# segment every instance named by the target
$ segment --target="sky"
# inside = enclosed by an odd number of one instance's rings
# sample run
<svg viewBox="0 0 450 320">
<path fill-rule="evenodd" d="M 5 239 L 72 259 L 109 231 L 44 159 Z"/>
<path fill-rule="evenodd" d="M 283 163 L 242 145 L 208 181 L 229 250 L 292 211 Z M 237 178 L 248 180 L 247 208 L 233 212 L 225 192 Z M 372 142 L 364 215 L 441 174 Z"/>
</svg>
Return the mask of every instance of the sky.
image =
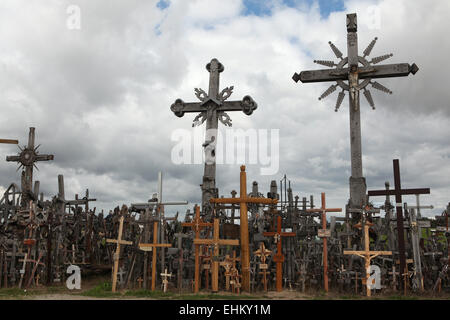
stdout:
<svg viewBox="0 0 450 320">
<path fill-rule="evenodd" d="M 201 199 L 202 164 L 175 164 L 171 156 L 177 142 L 172 139 L 176 130 L 192 134 L 193 113 L 177 118 L 169 108 L 178 97 L 188 102 L 198 101 L 193 88 L 208 89 L 208 73 L 204 66 L 215 57 L 225 66 L 220 79 L 220 89 L 235 86 L 230 100 L 239 100 L 249 94 L 259 105 L 250 117 L 241 112 L 229 112 L 235 130 L 279 130 L 279 169 L 275 174 L 261 175 L 261 164 L 246 163 L 249 190 L 253 181 L 259 181 L 259 191 L 266 195 L 271 180 L 281 180 L 286 173 L 294 193 L 302 198 L 313 194 L 318 204 L 321 192 L 327 193 L 327 206 L 344 208 L 349 196 L 348 185 L 350 169 L 348 94 L 338 112 L 334 112 L 337 91 L 320 102 L 317 98 L 330 86 L 326 83 L 300 84 L 290 79 L 295 72 L 325 68 L 312 62 L 316 59 L 337 61 L 328 44 L 330 40 L 346 55 L 346 13 L 357 13 L 360 56 L 372 39 L 379 37 L 370 57 L 391 53 L 395 55 L 385 63 L 416 63 L 421 70 L 414 76 L 377 80 L 394 92 L 390 95 L 371 89 L 377 110 L 372 110 L 361 94 L 361 113 L 363 168 L 368 190 L 383 189 L 385 180 L 393 184 L 392 159 L 399 159 L 403 188 L 430 188 L 432 194 L 421 196 L 421 204 L 436 207 L 421 213 L 432 216 L 440 215 L 449 202 L 450 152 L 450 92 L 447 87 L 449 68 L 446 62 L 450 46 L 447 31 L 450 27 L 450 3 L 445 0 L 428 1 L 350 0 L 267 0 L 189 0 L 128 0 L 45 1 L 5 0 L 0 2 L 0 109 L 0 138 L 19 139 L 21 147 L 27 143 L 29 127 L 35 127 L 39 152 L 54 154 L 54 161 L 38 163 L 35 175 L 47 199 L 57 193 L 57 174 L 64 174 L 66 199 L 74 199 L 75 194 L 83 195 L 87 188 L 97 201 L 90 205 L 106 212 L 120 205 L 147 201 L 157 189 L 158 172 L 163 171 L 163 201 L 188 200 L 189 206 L 166 209 L 169 214 L 190 208 Z M 232 189 L 239 189 L 239 163 L 217 165 L 217 185 L 221 195 L 229 196 Z M 13 182 L 20 184 L 20 171 L 16 172 L 17 164 L 0 160 L 0 185 L 5 189 Z M 15 145 L 0 145 L 0 153 L 5 157 L 19 152 Z M 413 206 L 416 197 L 406 196 L 404 200 Z M 196 145 L 194 152 L 201 152 L 201 146 Z"/>
</svg>

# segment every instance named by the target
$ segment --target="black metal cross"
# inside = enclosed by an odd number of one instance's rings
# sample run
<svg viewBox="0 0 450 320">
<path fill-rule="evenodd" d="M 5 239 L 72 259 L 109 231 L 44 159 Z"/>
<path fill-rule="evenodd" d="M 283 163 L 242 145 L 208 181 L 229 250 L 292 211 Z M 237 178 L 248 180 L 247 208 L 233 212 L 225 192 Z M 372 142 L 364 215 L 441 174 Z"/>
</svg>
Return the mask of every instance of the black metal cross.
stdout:
<svg viewBox="0 0 450 320">
<path fill-rule="evenodd" d="M 395 188 L 393 189 L 368 191 L 368 196 L 379 196 L 394 195 L 396 204 L 396 215 L 398 238 L 399 257 L 400 263 L 400 272 L 403 273 L 406 267 L 405 244 L 404 235 L 404 231 L 402 201 L 402 195 L 430 194 L 430 188 L 403 189 L 401 187 L 400 172 L 398 159 L 393 159 L 394 182 Z"/>
<path fill-rule="evenodd" d="M 224 67 L 217 59 L 213 59 L 205 67 L 210 74 L 208 95 L 203 89 L 195 88 L 195 94 L 200 102 L 185 103 L 182 99 L 177 99 L 171 106 L 171 110 L 176 116 L 181 117 L 186 113 L 200 113 L 194 118 L 193 126 L 197 126 L 206 121 L 206 136 L 204 145 L 206 159 L 205 163 L 202 187 L 202 213 L 207 214 L 212 213 L 212 208 L 209 201 L 212 198 L 218 198 L 218 192 L 215 186 L 215 174 L 216 170 L 215 153 L 215 147 L 217 140 L 218 121 L 220 120 L 224 125 L 231 127 L 231 119 L 226 111 L 242 111 L 247 115 L 251 115 L 257 107 L 257 103 L 248 95 L 244 97 L 241 101 L 226 101 L 232 94 L 234 87 L 232 86 L 225 88 L 219 94 L 219 83 L 220 73 L 224 71 Z"/>
<path fill-rule="evenodd" d="M 374 110 L 374 103 L 370 92 L 366 87 L 370 84 L 374 88 L 390 94 L 393 93 L 388 89 L 372 79 L 381 78 L 398 77 L 407 76 L 411 73 L 414 74 L 418 71 L 418 67 L 414 64 L 410 65 L 406 63 L 379 65 L 376 64 L 393 56 L 392 54 L 388 54 L 373 58 L 369 61 L 367 58 L 370 54 L 376 42 L 376 37 L 363 52 L 363 56 L 358 56 L 357 21 L 356 13 L 347 15 L 347 46 L 348 56 L 344 58 L 342 53 L 333 43 L 329 42 L 332 50 L 340 62 L 336 63 L 334 61 L 316 60 L 313 62 L 333 68 L 320 70 L 304 71 L 294 74 L 293 79 L 296 82 L 300 81 L 304 83 L 319 82 L 336 81 L 336 84 L 331 85 L 318 99 L 320 100 L 331 94 L 339 87 L 342 89 L 338 96 L 335 108 L 336 112 L 342 103 L 345 96 L 344 91 L 349 91 L 350 101 L 349 111 L 350 115 L 351 172 L 350 183 L 350 208 L 360 208 L 365 206 L 366 196 L 366 185 L 362 170 L 361 132 L 359 94 L 360 90 L 365 90 L 362 92 Z"/>
</svg>

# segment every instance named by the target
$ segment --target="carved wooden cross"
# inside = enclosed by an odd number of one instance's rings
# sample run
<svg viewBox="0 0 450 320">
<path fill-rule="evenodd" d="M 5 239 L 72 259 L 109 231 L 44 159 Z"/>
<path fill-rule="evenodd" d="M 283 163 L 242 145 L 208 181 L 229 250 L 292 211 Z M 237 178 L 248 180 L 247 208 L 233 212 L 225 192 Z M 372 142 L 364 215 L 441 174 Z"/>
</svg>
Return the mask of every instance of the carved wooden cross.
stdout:
<svg viewBox="0 0 450 320">
<path fill-rule="evenodd" d="M 37 150 L 40 145 L 35 148 L 35 128 L 31 127 L 29 132 L 28 145 L 23 148 L 19 148 L 21 152 L 16 156 L 7 156 L 5 161 L 12 162 L 16 162 L 20 163 L 19 169 L 24 166 L 24 170 L 22 171 L 21 188 L 22 192 L 21 207 L 25 207 L 29 201 L 34 198 L 34 194 L 32 190 L 33 172 L 33 167 L 36 167 L 35 162 L 42 161 L 47 161 L 55 159 L 53 155 L 40 154 Z"/>
<path fill-rule="evenodd" d="M 127 206 L 123 205 L 121 209 L 120 216 L 118 235 L 118 239 L 106 239 L 107 243 L 113 243 L 117 244 L 116 251 L 114 255 L 113 278 L 112 288 L 112 292 L 116 292 L 117 280 L 117 275 L 119 267 L 120 252 L 121 246 L 122 245 L 132 245 L 133 243 L 132 241 L 128 241 L 122 240 L 124 217 L 128 210 Z"/>
<path fill-rule="evenodd" d="M 219 195 L 215 185 L 216 162 L 215 159 L 215 146 L 217 142 L 217 132 L 219 119 L 225 126 L 231 126 L 231 119 L 226 112 L 231 111 L 242 111 L 247 115 L 251 115 L 257 107 L 256 103 L 251 97 L 247 95 L 240 101 L 226 101 L 232 94 L 234 88 L 233 86 L 223 89 L 219 94 L 219 83 L 220 73 L 224 71 L 224 67 L 218 60 L 214 58 L 207 64 L 206 69 L 210 74 L 208 94 L 201 89 L 195 88 L 195 94 L 201 102 L 187 103 L 178 98 L 171 106 L 171 110 L 176 116 L 181 117 L 186 113 L 200 113 L 194 120 L 193 126 L 201 125 L 206 119 L 206 140 L 203 146 L 205 147 L 205 162 L 202 189 L 202 212 L 208 215 L 212 214 L 212 209 L 209 202 L 210 199 Z"/>
<path fill-rule="evenodd" d="M 326 229 L 327 226 L 326 215 L 327 212 L 342 212 L 342 208 L 326 208 L 326 204 L 325 193 L 321 193 L 321 198 L 322 204 L 321 208 L 315 209 L 309 209 L 305 211 L 309 213 L 317 212 L 321 212 L 322 230 L 319 230 L 319 237 L 322 237 L 323 241 L 323 261 L 324 283 L 324 288 L 325 292 L 328 292 L 328 264 L 327 237 L 330 237 L 329 230 Z"/>
<path fill-rule="evenodd" d="M 157 252 L 157 248 L 170 247 L 171 247 L 171 244 L 162 243 L 158 243 L 158 221 L 154 221 L 153 224 L 153 243 L 140 243 L 139 245 L 139 249 L 145 251 L 152 251 L 152 289 L 150 290 L 154 291 L 156 286 L 156 274 Z M 146 272 L 146 270 L 143 271 Z"/>
<path fill-rule="evenodd" d="M 242 290 L 250 292 L 250 263 L 249 240 L 248 214 L 247 207 L 247 203 L 271 204 L 275 204 L 279 201 L 276 199 L 253 197 L 248 197 L 247 192 L 247 185 L 245 167 L 244 165 L 240 167 L 240 198 L 214 198 L 209 201 L 212 203 L 227 204 L 240 203 L 240 231 L 241 253 L 241 258 Z"/>
<path fill-rule="evenodd" d="M 408 63 L 377 65 L 378 63 L 391 57 L 392 54 L 385 55 L 373 58 L 369 62 L 367 58 L 370 54 L 376 42 L 376 37 L 363 52 L 363 56 L 359 56 L 358 51 L 357 22 L 357 18 L 356 14 L 347 14 L 347 48 L 348 56 L 344 58 L 342 52 L 333 44 L 329 42 L 332 50 L 340 62 L 336 63 L 331 61 L 316 60 L 313 62 L 333 68 L 329 69 L 307 71 L 303 71 L 299 74 L 295 73 L 292 79 L 296 82 L 300 81 L 304 83 L 336 81 L 337 83 L 333 85 L 324 92 L 319 99 L 320 100 L 324 98 L 333 92 L 339 87 L 343 90 L 338 95 L 335 111 L 338 110 L 345 96 L 344 91 L 349 91 L 350 101 L 349 109 L 350 117 L 351 172 L 350 183 L 350 208 L 360 208 L 365 205 L 366 197 L 366 184 L 363 176 L 362 163 L 361 138 L 360 110 L 359 105 L 359 91 L 364 90 L 364 95 L 374 110 L 374 103 L 370 91 L 365 88 L 370 84 L 374 88 L 386 93 L 393 93 L 388 89 L 372 79 L 385 78 L 408 76 L 410 73 L 414 74 L 419 70 L 416 64 L 409 65 Z"/>
<path fill-rule="evenodd" d="M 211 272 L 211 251 L 209 247 L 207 246 L 201 246 L 202 251 L 200 256 L 201 260 L 201 275 L 204 270 L 205 276 L 205 284 L 204 286 L 206 290 L 208 290 L 210 281 L 209 280 L 209 275 Z M 201 286 L 201 284 L 199 281 L 199 286 Z"/>
<path fill-rule="evenodd" d="M 371 296 L 371 290 L 369 286 L 368 280 L 370 276 L 370 263 L 372 259 L 380 255 L 392 255 L 392 251 L 370 251 L 369 227 L 374 225 L 366 220 L 365 223 L 360 223 L 354 226 L 359 229 L 362 229 L 362 225 L 364 224 L 364 233 L 365 247 L 363 251 L 344 250 L 344 255 L 356 255 L 363 258 L 365 261 L 365 267 L 366 275 L 365 279 L 366 289 L 367 296 Z M 361 217 L 364 219 L 364 215 Z"/>
<path fill-rule="evenodd" d="M 143 278 L 141 277 L 140 276 L 137 280 L 137 281 L 139 285 L 139 289 L 143 288 L 142 287 Z"/>
<path fill-rule="evenodd" d="M 227 253 L 224 260 L 220 262 L 220 266 L 224 267 L 225 271 L 226 283 L 226 290 L 228 291 L 230 287 L 230 281 L 232 262 L 230 257 Z"/>
<path fill-rule="evenodd" d="M 394 159 L 393 162 L 394 179 L 395 189 L 381 190 L 368 191 L 368 196 L 378 196 L 395 195 L 396 207 L 397 232 L 398 234 L 398 244 L 400 264 L 400 270 L 405 270 L 406 266 L 405 243 L 404 235 L 404 231 L 402 203 L 402 195 L 430 194 L 430 188 L 410 189 L 402 189 L 401 185 L 399 163 L 399 159 Z"/>
<path fill-rule="evenodd" d="M 161 273 L 161 275 L 163 278 L 162 282 L 163 284 L 163 291 L 164 293 L 167 292 L 168 284 L 169 282 L 167 278 L 170 277 L 172 277 L 172 273 L 167 273 L 167 268 L 165 268 L 165 272 L 163 273 Z"/>
<path fill-rule="evenodd" d="M 282 237 L 294 237 L 296 234 L 292 232 L 282 232 L 282 220 L 280 215 L 277 215 L 277 230 L 274 232 L 264 232 L 263 235 L 267 237 L 274 237 L 275 242 L 277 245 L 277 252 L 273 257 L 273 261 L 276 262 L 276 289 L 278 292 L 282 291 L 282 265 L 285 259 L 282 250 Z"/>
<path fill-rule="evenodd" d="M 182 223 L 182 227 L 190 227 L 194 230 L 195 234 L 195 239 L 200 239 L 200 232 L 202 228 L 214 226 L 213 225 L 213 223 L 204 222 L 200 216 L 200 207 L 196 205 L 195 210 L 195 217 L 193 221 L 188 223 Z M 199 289 L 199 263 L 200 265 L 199 259 L 200 249 L 198 244 L 195 244 L 195 276 L 194 293 L 197 293 Z"/>
<path fill-rule="evenodd" d="M 207 245 L 213 245 L 212 268 L 212 292 L 218 292 L 219 289 L 218 286 L 219 258 L 219 246 L 229 245 L 234 246 L 239 246 L 239 240 L 229 239 L 219 239 L 219 219 L 215 218 L 214 220 L 213 239 L 194 239 L 194 244 Z"/>
<path fill-rule="evenodd" d="M 260 242 L 260 246 L 258 250 L 254 251 L 254 255 L 260 257 L 260 259 L 261 263 L 259 264 L 260 272 L 263 276 L 263 279 L 264 291 L 268 291 L 267 284 L 267 279 L 268 271 L 267 273 L 268 265 L 266 264 L 266 260 L 272 253 L 273 252 L 265 248 L 264 242 Z"/>
</svg>

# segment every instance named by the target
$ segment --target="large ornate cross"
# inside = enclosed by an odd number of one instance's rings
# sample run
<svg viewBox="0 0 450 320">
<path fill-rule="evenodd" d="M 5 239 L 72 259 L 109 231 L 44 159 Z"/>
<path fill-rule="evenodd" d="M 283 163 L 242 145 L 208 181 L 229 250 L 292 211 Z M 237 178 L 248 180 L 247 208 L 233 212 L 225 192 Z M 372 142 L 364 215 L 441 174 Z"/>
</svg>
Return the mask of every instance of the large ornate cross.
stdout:
<svg viewBox="0 0 450 320">
<path fill-rule="evenodd" d="M 394 195 L 396 203 L 396 220 L 397 224 L 398 244 L 399 255 L 400 265 L 400 271 L 404 271 L 407 266 L 406 265 L 405 246 L 404 231 L 402 203 L 402 195 L 430 194 L 430 188 L 408 189 L 402 189 L 401 186 L 399 163 L 398 158 L 393 160 L 394 181 L 395 189 L 380 190 L 368 191 L 368 196 L 379 196 Z"/>
<path fill-rule="evenodd" d="M 327 237 L 330 237 L 329 230 L 326 229 L 327 226 L 326 215 L 327 212 L 340 212 L 343 210 L 340 208 L 326 208 L 326 204 L 325 193 L 321 193 L 321 198 L 322 204 L 321 208 L 315 209 L 309 209 L 305 211 L 309 213 L 317 212 L 321 212 L 322 229 L 319 235 L 323 240 L 323 261 L 324 283 L 324 288 L 325 292 L 328 292 L 328 264 Z"/>
<path fill-rule="evenodd" d="M 201 102 L 186 103 L 182 100 L 178 99 L 171 105 L 171 109 L 176 116 L 181 117 L 186 113 L 199 113 L 194 120 L 193 126 L 197 126 L 206 121 L 206 134 L 204 146 L 205 148 L 205 165 L 202 186 L 202 212 L 208 215 L 212 214 L 212 209 L 209 200 L 214 197 L 218 197 L 218 192 L 215 185 L 216 162 L 215 161 L 215 148 L 217 141 L 217 132 L 219 119 L 225 126 L 231 126 L 231 119 L 226 112 L 231 111 L 242 111 L 247 115 L 251 115 L 257 107 L 256 103 L 251 97 L 247 95 L 240 101 L 226 101 L 231 95 L 234 88 L 233 86 L 225 88 L 219 94 L 219 83 L 220 73 L 224 71 L 224 66 L 215 58 L 205 66 L 210 75 L 208 95 L 203 89 L 195 88 L 195 94 Z"/>
<path fill-rule="evenodd" d="M 393 93 L 387 88 L 372 79 L 408 76 L 410 73 L 414 74 L 418 71 L 418 67 L 414 64 L 410 65 L 406 63 L 378 65 L 378 63 L 393 56 L 392 54 L 388 54 L 373 58 L 369 62 L 368 58 L 376 42 L 376 37 L 363 52 L 363 56 L 359 56 L 358 51 L 357 26 L 357 19 L 356 14 L 347 14 L 347 46 L 348 56 L 344 58 L 342 53 L 333 43 L 329 42 L 332 50 L 340 62 L 336 63 L 332 61 L 316 60 L 313 62 L 333 68 L 329 69 L 307 71 L 303 71 L 299 74 L 295 73 L 292 79 L 296 82 L 300 81 L 304 83 L 336 81 L 336 84 L 331 85 L 320 97 L 319 101 L 333 92 L 339 87 L 343 90 L 338 95 L 335 111 L 338 110 L 345 96 L 345 91 L 349 91 L 350 134 L 351 158 L 350 197 L 349 204 L 351 208 L 360 208 L 365 206 L 366 196 L 366 184 L 363 176 L 362 163 L 361 138 L 360 111 L 359 94 L 361 89 L 369 104 L 374 108 L 374 103 L 370 92 L 366 87 L 370 84 L 374 88 L 386 93 Z"/>
<path fill-rule="evenodd" d="M 249 241 L 248 214 L 247 207 L 247 203 L 255 203 L 273 205 L 279 201 L 276 199 L 253 197 L 248 197 L 247 190 L 245 166 L 241 166 L 240 179 L 240 198 L 216 198 L 210 199 L 210 203 L 223 204 L 227 204 L 240 203 L 240 229 L 241 251 L 241 258 L 242 290 L 250 292 L 250 264 Z"/>
<path fill-rule="evenodd" d="M 53 155 L 41 154 L 37 151 L 40 145 L 35 147 L 35 127 L 30 127 L 28 142 L 28 145 L 23 148 L 19 148 L 21 152 L 16 156 L 7 156 L 5 161 L 12 162 L 16 162 L 20 163 L 19 169 L 23 167 L 21 182 L 22 197 L 21 200 L 21 207 L 26 207 L 29 201 L 33 199 L 34 195 L 32 191 L 33 167 L 36 167 L 35 162 L 42 161 L 47 161 L 55 159 Z"/>
<path fill-rule="evenodd" d="M 200 208 L 199 206 L 195 206 L 195 217 L 192 222 L 182 223 L 182 227 L 190 227 L 194 230 L 195 234 L 195 239 L 200 239 L 200 232 L 202 228 L 214 226 L 212 225 L 214 224 L 210 223 L 204 222 L 200 216 Z M 199 283 L 200 279 L 199 275 L 200 251 L 199 244 L 195 244 L 195 276 L 194 293 L 197 293 L 199 290 Z"/>
<path fill-rule="evenodd" d="M 273 257 L 273 261 L 276 262 L 276 289 L 278 292 L 282 291 L 282 265 L 285 259 L 282 250 L 282 237 L 294 237 L 296 234 L 293 232 L 282 232 L 282 220 L 280 215 L 277 215 L 277 230 L 274 232 L 264 232 L 263 235 L 267 237 L 274 237 L 275 241 L 277 245 L 277 252 Z"/>
<path fill-rule="evenodd" d="M 212 292 L 218 292 L 218 283 L 219 261 L 219 245 L 226 245 L 239 246 L 239 240 L 229 239 L 219 239 L 219 219 L 215 218 L 214 220 L 213 239 L 194 239 L 194 244 L 199 245 L 213 245 L 212 269 Z"/>
</svg>

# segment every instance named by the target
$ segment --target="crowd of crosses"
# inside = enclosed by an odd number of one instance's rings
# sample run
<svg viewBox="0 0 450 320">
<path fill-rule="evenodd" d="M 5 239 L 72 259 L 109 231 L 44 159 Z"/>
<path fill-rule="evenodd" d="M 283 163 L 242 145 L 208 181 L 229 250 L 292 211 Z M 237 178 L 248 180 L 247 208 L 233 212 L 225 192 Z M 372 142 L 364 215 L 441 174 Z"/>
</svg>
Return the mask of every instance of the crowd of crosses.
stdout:
<svg viewBox="0 0 450 320">
<path fill-rule="evenodd" d="M 187 201 L 162 201 L 162 172 L 158 176 L 158 191 L 145 202 L 119 206 L 105 214 L 89 205 L 97 199 L 90 198 L 88 188 L 82 198 L 76 193 L 73 200 L 66 199 L 63 174 L 57 176 L 57 194 L 46 200 L 32 174 L 37 162 L 54 160 L 54 155 L 39 153 L 35 143 L 35 128 L 30 128 L 27 145 L 20 149 L 19 155 L 5 157 L 7 161 L 18 162 L 22 170 L 20 186 L 11 183 L 0 200 L 0 288 L 17 287 L 23 289 L 45 285 L 63 284 L 68 276 L 65 270 L 72 265 L 80 266 L 83 277 L 104 273 L 111 275 L 112 291 L 136 289 L 199 293 L 203 291 L 217 292 L 248 293 L 289 290 L 296 291 L 336 291 L 370 295 L 390 291 L 438 292 L 450 289 L 449 265 L 450 257 L 448 222 L 450 203 L 440 216 L 425 218 L 420 212 L 434 207 L 421 205 L 419 196 L 431 193 L 429 188 L 402 188 L 398 158 L 393 160 L 393 190 L 387 181 L 384 189 L 368 191 L 362 169 L 361 129 L 359 93 L 361 89 L 369 104 L 375 106 L 368 85 L 387 93 L 391 91 L 372 79 L 403 76 L 419 71 L 417 65 L 401 64 L 377 65 L 393 54 L 368 59 L 377 39 L 373 40 L 360 57 L 358 51 L 356 14 L 348 14 L 347 19 L 347 58 L 330 42 L 331 48 L 340 62 L 318 60 L 314 61 L 333 69 L 300 72 L 294 74 L 293 81 L 310 82 L 337 81 L 319 99 L 324 98 L 340 87 L 336 108 L 338 110 L 348 90 L 350 99 L 351 176 L 349 180 L 349 198 L 342 208 L 327 208 L 325 192 L 321 194 L 321 207 L 314 206 L 314 196 L 295 194 L 287 177 L 271 181 L 266 194 L 259 192 L 258 182 L 253 181 L 251 191 L 247 191 L 246 166 L 242 165 L 235 177 L 240 191 L 228 190 L 229 197 L 220 193 L 216 185 L 215 145 L 219 119 L 224 125 L 231 126 L 231 120 L 226 111 L 241 111 L 250 116 L 258 106 L 249 95 L 238 101 L 227 101 L 235 87 L 228 87 L 219 92 L 219 76 L 225 67 L 215 58 L 205 67 L 210 74 L 208 93 L 196 87 L 195 93 L 200 103 L 186 103 L 178 98 L 170 108 L 179 118 L 186 113 L 199 113 L 194 120 L 194 126 L 206 122 L 205 160 L 205 164 L 201 187 L 201 203 L 188 208 L 180 221 L 176 206 L 187 205 Z M 376 208 L 374 204 L 378 196 L 385 196 L 384 204 Z M 401 196 L 415 196 L 415 204 L 407 204 Z M 0 143 L 18 144 L 18 140 L 0 139 Z"/>
</svg>

